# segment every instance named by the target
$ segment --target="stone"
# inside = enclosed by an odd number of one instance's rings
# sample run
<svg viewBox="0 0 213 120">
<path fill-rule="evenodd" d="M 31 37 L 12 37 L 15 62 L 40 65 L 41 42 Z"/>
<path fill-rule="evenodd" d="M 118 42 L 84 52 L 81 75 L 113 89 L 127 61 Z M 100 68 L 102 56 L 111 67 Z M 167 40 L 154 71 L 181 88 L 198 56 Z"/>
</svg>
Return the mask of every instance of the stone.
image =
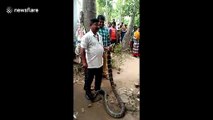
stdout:
<svg viewBox="0 0 213 120">
<path fill-rule="evenodd" d="M 126 91 L 125 88 L 119 88 L 118 91 L 119 94 L 122 95 L 120 94 L 125 94 Z"/>
<path fill-rule="evenodd" d="M 89 105 L 88 103 L 88 107 L 91 107 L 92 106 L 91 102 Z"/>
<path fill-rule="evenodd" d="M 127 95 L 123 94 L 119 96 L 121 97 L 121 98 L 124 103 L 128 103 L 129 100 L 128 99 L 129 97 Z"/>
<path fill-rule="evenodd" d="M 81 108 L 81 112 L 85 112 L 84 108 Z"/>
<path fill-rule="evenodd" d="M 137 108 L 133 105 L 129 104 L 125 104 L 126 109 L 129 111 L 135 111 L 136 109 Z"/>
<path fill-rule="evenodd" d="M 76 84 L 80 85 L 83 83 L 79 82 Z"/>
<path fill-rule="evenodd" d="M 74 112 L 73 116 L 75 120 L 76 119 L 77 119 L 78 112 Z"/>
<path fill-rule="evenodd" d="M 137 95 L 138 98 L 140 98 L 140 90 Z"/>
<path fill-rule="evenodd" d="M 135 105 L 135 101 L 131 99 L 130 98 L 129 102 L 131 105 Z"/>
<path fill-rule="evenodd" d="M 127 90 L 126 95 L 130 96 L 129 97 L 133 95 L 133 92 L 132 91 L 128 91 Z"/>
<path fill-rule="evenodd" d="M 140 99 L 138 98 L 135 99 L 138 101 L 140 101 Z"/>
<path fill-rule="evenodd" d="M 72 116 L 74 117 L 72 118 L 77 119 L 77 116 L 75 115 Z"/>
<path fill-rule="evenodd" d="M 136 107 L 139 112 L 140 108 L 140 107 L 138 106 Z"/>
<path fill-rule="evenodd" d="M 138 88 L 140 87 L 140 84 L 139 83 L 135 83 L 135 87 Z"/>
</svg>

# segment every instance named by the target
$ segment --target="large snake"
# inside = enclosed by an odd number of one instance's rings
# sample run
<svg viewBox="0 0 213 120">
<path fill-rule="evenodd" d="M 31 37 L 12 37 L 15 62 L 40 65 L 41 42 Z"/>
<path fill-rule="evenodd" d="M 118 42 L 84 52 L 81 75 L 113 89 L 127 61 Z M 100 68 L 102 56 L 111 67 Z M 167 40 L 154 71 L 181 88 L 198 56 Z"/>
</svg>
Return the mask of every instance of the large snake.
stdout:
<svg viewBox="0 0 213 120">
<path fill-rule="evenodd" d="M 114 84 L 112 71 L 111 56 L 110 51 L 108 51 L 107 54 L 108 71 L 109 75 L 109 79 L 111 84 L 112 90 L 118 102 L 120 109 L 120 111 L 118 112 L 114 112 L 116 111 L 111 110 L 108 104 L 107 93 L 105 90 L 99 90 L 98 93 L 99 94 L 103 95 L 103 99 L 105 108 L 107 113 L 111 116 L 115 118 L 120 118 L 124 116 L 125 114 L 126 109 L 125 106 L 124 102 L 122 100 L 118 94 L 115 88 L 116 85 Z"/>
</svg>

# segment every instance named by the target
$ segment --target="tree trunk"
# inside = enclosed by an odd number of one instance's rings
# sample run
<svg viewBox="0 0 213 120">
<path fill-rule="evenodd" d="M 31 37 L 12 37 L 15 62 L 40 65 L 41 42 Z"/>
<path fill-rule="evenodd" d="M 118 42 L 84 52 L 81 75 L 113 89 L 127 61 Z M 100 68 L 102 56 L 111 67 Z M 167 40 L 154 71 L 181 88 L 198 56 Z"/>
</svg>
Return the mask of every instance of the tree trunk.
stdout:
<svg viewBox="0 0 213 120">
<path fill-rule="evenodd" d="M 83 0 L 83 5 L 84 19 L 84 25 L 87 33 L 90 29 L 90 19 L 95 18 L 96 18 L 96 0 Z"/>
<path fill-rule="evenodd" d="M 134 21 L 135 17 L 135 15 L 134 13 L 131 17 L 130 23 L 128 27 L 128 29 L 124 36 L 122 43 L 122 48 L 123 50 L 127 50 L 129 48 L 129 44 L 131 37 L 131 33 L 133 30 Z"/>
<path fill-rule="evenodd" d="M 125 52 L 126 49 L 127 51 L 130 46 L 129 43 L 132 38 L 131 39 L 132 35 L 131 37 L 131 32 L 133 31 L 133 27 L 136 13 L 136 9 L 137 8 L 133 7 L 132 12 L 130 23 L 128 27 L 128 29 L 125 35 L 124 36 L 122 43 L 122 48 Z"/>
</svg>

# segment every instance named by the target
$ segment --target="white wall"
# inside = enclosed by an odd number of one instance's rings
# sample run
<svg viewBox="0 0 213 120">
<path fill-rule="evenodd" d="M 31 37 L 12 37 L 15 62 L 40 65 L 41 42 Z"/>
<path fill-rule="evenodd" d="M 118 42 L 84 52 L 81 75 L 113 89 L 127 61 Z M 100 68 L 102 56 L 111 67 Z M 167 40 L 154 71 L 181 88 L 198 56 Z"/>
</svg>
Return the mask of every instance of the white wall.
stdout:
<svg viewBox="0 0 213 120">
<path fill-rule="evenodd" d="M 74 3 L 73 6 L 74 4 L 73 9 L 73 13 L 74 11 L 73 16 L 74 14 L 73 19 L 73 28 L 74 26 L 73 30 L 75 36 L 75 32 L 77 28 L 77 21 L 79 20 L 80 12 L 80 11 L 84 10 L 82 9 L 83 5 L 82 7 L 83 0 L 74 0 Z"/>
<path fill-rule="evenodd" d="M 73 37 L 74 37 L 76 29 L 77 29 L 77 24 L 78 16 L 77 12 L 78 14 L 77 5 L 77 0 L 74 0 L 73 9 L 73 13 L 74 11 L 73 16 L 74 14 L 73 19 L 73 28 L 74 26 L 73 33 L 74 33 Z"/>
</svg>

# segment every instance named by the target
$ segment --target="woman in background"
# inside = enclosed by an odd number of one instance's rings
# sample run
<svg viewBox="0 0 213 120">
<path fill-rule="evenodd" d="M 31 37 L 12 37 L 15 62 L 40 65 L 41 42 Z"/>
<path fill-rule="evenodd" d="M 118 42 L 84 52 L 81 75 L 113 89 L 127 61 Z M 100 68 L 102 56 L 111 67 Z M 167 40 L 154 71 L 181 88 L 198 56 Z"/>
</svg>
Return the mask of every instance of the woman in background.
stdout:
<svg viewBox="0 0 213 120">
<path fill-rule="evenodd" d="M 133 47 L 133 56 L 135 57 L 139 57 L 139 45 L 140 33 L 140 29 L 138 26 L 138 28 L 134 33 L 133 42 L 134 40 Z"/>
<path fill-rule="evenodd" d="M 123 24 L 121 30 L 121 43 L 127 30 L 126 26 L 128 26 Z"/>
</svg>

